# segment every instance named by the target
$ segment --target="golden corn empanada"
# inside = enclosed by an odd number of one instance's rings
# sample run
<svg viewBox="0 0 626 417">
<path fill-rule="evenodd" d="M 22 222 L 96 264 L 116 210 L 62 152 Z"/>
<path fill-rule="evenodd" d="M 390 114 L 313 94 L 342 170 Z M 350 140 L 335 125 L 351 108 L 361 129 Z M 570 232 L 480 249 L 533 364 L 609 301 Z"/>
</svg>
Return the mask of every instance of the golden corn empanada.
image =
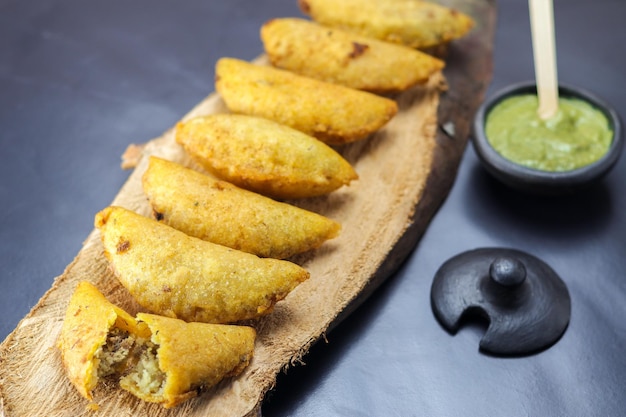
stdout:
<svg viewBox="0 0 626 417">
<path fill-rule="evenodd" d="M 386 93 L 402 91 L 414 85 L 425 83 L 431 75 L 444 67 L 444 62 L 427 54 L 404 46 L 381 41 L 338 29 L 332 29 L 306 20 L 293 18 L 269 20 L 261 29 L 261 35 L 267 55 L 274 66 L 309 77 L 358 89 L 379 93 Z"/>
<path fill-rule="evenodd" d="M 154 313 L 185 320 L 213 323 L 226 323 L 255 318 L 270 313 L 276 302 L 282 299 L 300 283 L 309 278 L 309 273 L 298 265 L 282 260 L 262 258 L 189 236 L 171 227 L 120 207 L 108 207 L 96 215 L 95 226 L 100 230 L 104 247 L 104 252 L 118 278 L 140 305 Z"/>
<path fill-rule="evenodd" d="M 283 259 L 299 253 L 319 247 L 323 242 L 337 236 L 341 228 L 340 224 L 323 216 L 285 203 L 278 202 L 255 193 L 241 189 L 229 183 L 215 179 L 173 162 L 152 156 L 149 160 L 149 165 L 142 178 L 143 188 L 152 206 L 156 219 L 189 235 L 221 245 L 251 253 L 259 256 Z"/>
<path fill-rule="evenodd" d="M 317 22 L 323 25 L 353 31 L 362 35 L 394 43 L 398 43 L 415 48 L 427 48 L 443 44 L 463 36 L 468 33 L 474 25 L 473 20 L 468 16 L 454 9 L 425 1 L 415 0 L 299 0 L 300 9 Z"/>
<path fill-rule="evenodd" d="M 106 345 L 108 334 L 115 329 L 117 332 L 134 335 L 145 339 L 150 336 L 150 332 L 145 324 L 139 323 L 125 311 L 111 303 L 90 283 L 81 280 L 77 286 L 69 302 L 58 342 L 67 376 L 82 396 L 91 401 L 93 400 L 92 392 L 95 388 L 100 377 L 115 371 L 114 367 L 105 359 L 102 347 Z M 120 362 L 117 371 L 122 371 Z M 124 345 L 127 353 L 129 352 L 128 346 Z"/>
<path fill-rule="evenodd" d="M 257 65 L 231 58 L 221 58 L 216 65 L 216 88 L 229 109 L 233 112 L 267 118 L 301 131 L 330 144 L 340 144 L 352 142 L 366 137 L 384 126 L 399 111 L 395 101 L 366 92 L 305 77 L 286 71 L 267 66 Z"/>
<path fill-rule="evenodd" d="M 128 373 L 120 379 L 120 386 L 142 400 L 162 404 L 166 409 L 196 396 L 199 392 L 216 384 L 226 377 L 238 375 L 249 363 L 253 355 L 256 333 L 253 328 L 246 326 L 200 323 L 187 323 L 181 320 L 149 314 L 139 313 L 136 320 L 147 325 L 151 332 L 150 342 L 142 352 L 136 366 Z"/>
<path fill-rule="evenodd" d="M 329 193 L 357 178 L 357 174 L 349 163 L 330 147 L 314 138 L 296 130 L 272 121 L 258 117 L 229 114 L 217 114 L 195 118 L 178 124 L 176 130 L 176 141 L 183 146 L 189 155 L 210 172 L 216 176 L 240 187 L 279 199 L 309 197 L 317 196 Z"/>
<path fill-rule="evenodd" d="M 92 401 L 92 392 L 101 377 L 118 378 L 120 386 L 145 401 L 160 403 L 168 408 L 197 395 L 199 390 L 213 386 L 223 378 L 239 374 L 248 364 L 253 355 L 256 332 L 252 327 L 201 323 L 187 323 L 181 320 L 139 313 L 136 320 L 123 310 L 108 301 L 92 284 L 83 281 L 78 284 L 68 306 L 59 341 L 63 361 L 68 377 L 82 396 Z M 97 405 L 92 403 L 90 408 L 95 409 Z"/>
</svg>

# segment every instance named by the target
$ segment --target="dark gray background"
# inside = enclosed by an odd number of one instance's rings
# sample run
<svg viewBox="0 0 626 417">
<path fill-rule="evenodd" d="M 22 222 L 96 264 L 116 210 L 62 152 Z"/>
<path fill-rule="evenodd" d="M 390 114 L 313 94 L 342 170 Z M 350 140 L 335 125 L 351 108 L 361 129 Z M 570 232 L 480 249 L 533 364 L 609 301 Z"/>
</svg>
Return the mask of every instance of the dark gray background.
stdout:
<svg viewBox="0 0 626 417">
<path fill-rule="evenodd" d="M 409 261 L 371 299 L 312 349 L 303 366 L 291 369 L 265 401 L 264 414 L 268 416 L 618 416 L 626 413 L 626 184 L 626 162 L 623 158 L 602 184 L 578 195 L 558 198 L 530 197 L 508 190 L 487 176 L 479 165 L 472 148 L 468 146 L 454 188 Z M 120 156 L 129 143 L 141 143 L 159 135 L 213 90 L 213 63 L 224 55 L 250 60 L 263 52 L 257 30 L 271 17 L 300 16 L 295 0 L 231 1 L 151 1 L 0 0 L 0 339 L 6 337 L 74 258 L 91 229 L 94 214 L 109 204 L 129 174 L 119 168 Z M 537 255 L 551 265 L 567 283 L 572 297 L 572 321 L 563 338 L 549 350 L 526 358 L 504 359 L 487 356 L 477 350 L 483 328 L 472 326 L 451 337 L 434 320 L 429 303 L 430 284 L 437 268 L 448 258 L 466 250 L 485 246 L 513 247 Z M 555 0 L 560 81 L 589 89 L 613 104 L 618 112 L 626 115 L 624 0 Z M 510 83 L 534 78 L 526 0 L 501 0 L 499 9 L 491 92 Z"/>
</svg>

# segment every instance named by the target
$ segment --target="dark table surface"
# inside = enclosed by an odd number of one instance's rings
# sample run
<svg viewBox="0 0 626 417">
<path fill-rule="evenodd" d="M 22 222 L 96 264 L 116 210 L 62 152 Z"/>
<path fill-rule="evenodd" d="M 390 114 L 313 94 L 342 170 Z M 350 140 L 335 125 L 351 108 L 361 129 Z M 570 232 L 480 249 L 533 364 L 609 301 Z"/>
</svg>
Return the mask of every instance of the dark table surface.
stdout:
<svg viewBox="0 0 626 417">
<path fill-rule="evenodd" d="M 551 198 L 522 195 L 500 185 L 482 170 L 471 147 L 467 148 L 453 189 L 408 262 L 359 309 L 311 350 L 301 365 L 280 376 L 275 390 L 268 395 L 262 411 L 266 416 L 422 416 L 625 416 L 626 410 L 626 157 L 598 186 L 572 196 Z M 4 339 L 74 258 L 91 229 L 94 214 L 109 204 L 130 173 L 119 168 L 120 156 L 128 144 L 146 141 L 162 133 L 213 90 L 213 64 L 224 55 L 250 60 L 263 52 L 257 29 L 270 17 L 301 16 L 295 0 L 231 1 L 159 1 L 0 0 L 0 318 L 0 339 Z M 463 251 L 484 246 L 511 247 L 537 255 L 553 267 L 567 284 L 572 298 L 572 318 L 566 333 L 556 345 L 538 354 L 520 358 L 497 358 L 480 353 L 477 345 L 485 328 L 470 325 L 453 336 L 442 329 L 433 317 L 428 294 L 434 273 L 445 260 Z M 593 90 L 626 116 L 626 50 L 626 2 L 619 0 L 554 0 L 560 81 Z M 489 93 L 510 83 L 534 78 L 527 6 L 523 0 L 499 0 L 493 80 Z"/>
</svg>

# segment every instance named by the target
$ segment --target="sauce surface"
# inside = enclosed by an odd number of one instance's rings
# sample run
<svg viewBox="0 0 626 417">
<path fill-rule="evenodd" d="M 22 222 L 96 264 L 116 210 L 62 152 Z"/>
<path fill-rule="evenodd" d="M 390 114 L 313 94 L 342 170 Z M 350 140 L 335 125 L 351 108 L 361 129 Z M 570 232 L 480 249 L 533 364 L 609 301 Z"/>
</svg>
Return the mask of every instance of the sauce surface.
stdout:
<svg viewBox="0 0 626 417">
<path fill-rule="evenodd" d="M 485 130 L 488 141 L 495 150 L 506 158 L 518 164 L 531 168 L 544 171 L 557 172 L 573 170 L 590 164 L 600 159 L 608 150 L 612 141 L 613 134 L 607 118 L 602 112 L 584 100 L 559 97 L 559 110 L 555 116 L 544 121 L 537 115 L 538 103 L 538 96 L 530 94 L 525 94 L 507 98 L 496 105 L 488 114 Z"/>
</svg>

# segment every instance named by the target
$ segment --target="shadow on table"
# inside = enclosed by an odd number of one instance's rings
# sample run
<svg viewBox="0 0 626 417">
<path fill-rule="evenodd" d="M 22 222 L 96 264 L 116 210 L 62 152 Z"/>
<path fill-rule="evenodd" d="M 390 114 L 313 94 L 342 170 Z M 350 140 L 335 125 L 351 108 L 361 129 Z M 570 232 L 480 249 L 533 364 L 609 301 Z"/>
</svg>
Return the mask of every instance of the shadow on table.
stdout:
<svg viewBox="0 0 626 417">
<path fill-rule="evenodd" d="M 534 195 L 515 190 L 506 186 L 492 177 L 478 163 L 470 168 L 468 186 L 464 187 L 462 199 L 467 203 L 468 216 L 482 228 L 494 233 L 503 234 L 507 232 L 507 225 L 514 224 L 523 226 L 516 228 L 523 230 L 526 234 L 549 237 L 556 236 L 560 238 L 583 239 L 588 236 L 600 233 L 608 227 L 613 211 L 612 197 L 609 188 L 601 181 L 594 185 L 572 194 L 558 195 Z"/>
</svg>

